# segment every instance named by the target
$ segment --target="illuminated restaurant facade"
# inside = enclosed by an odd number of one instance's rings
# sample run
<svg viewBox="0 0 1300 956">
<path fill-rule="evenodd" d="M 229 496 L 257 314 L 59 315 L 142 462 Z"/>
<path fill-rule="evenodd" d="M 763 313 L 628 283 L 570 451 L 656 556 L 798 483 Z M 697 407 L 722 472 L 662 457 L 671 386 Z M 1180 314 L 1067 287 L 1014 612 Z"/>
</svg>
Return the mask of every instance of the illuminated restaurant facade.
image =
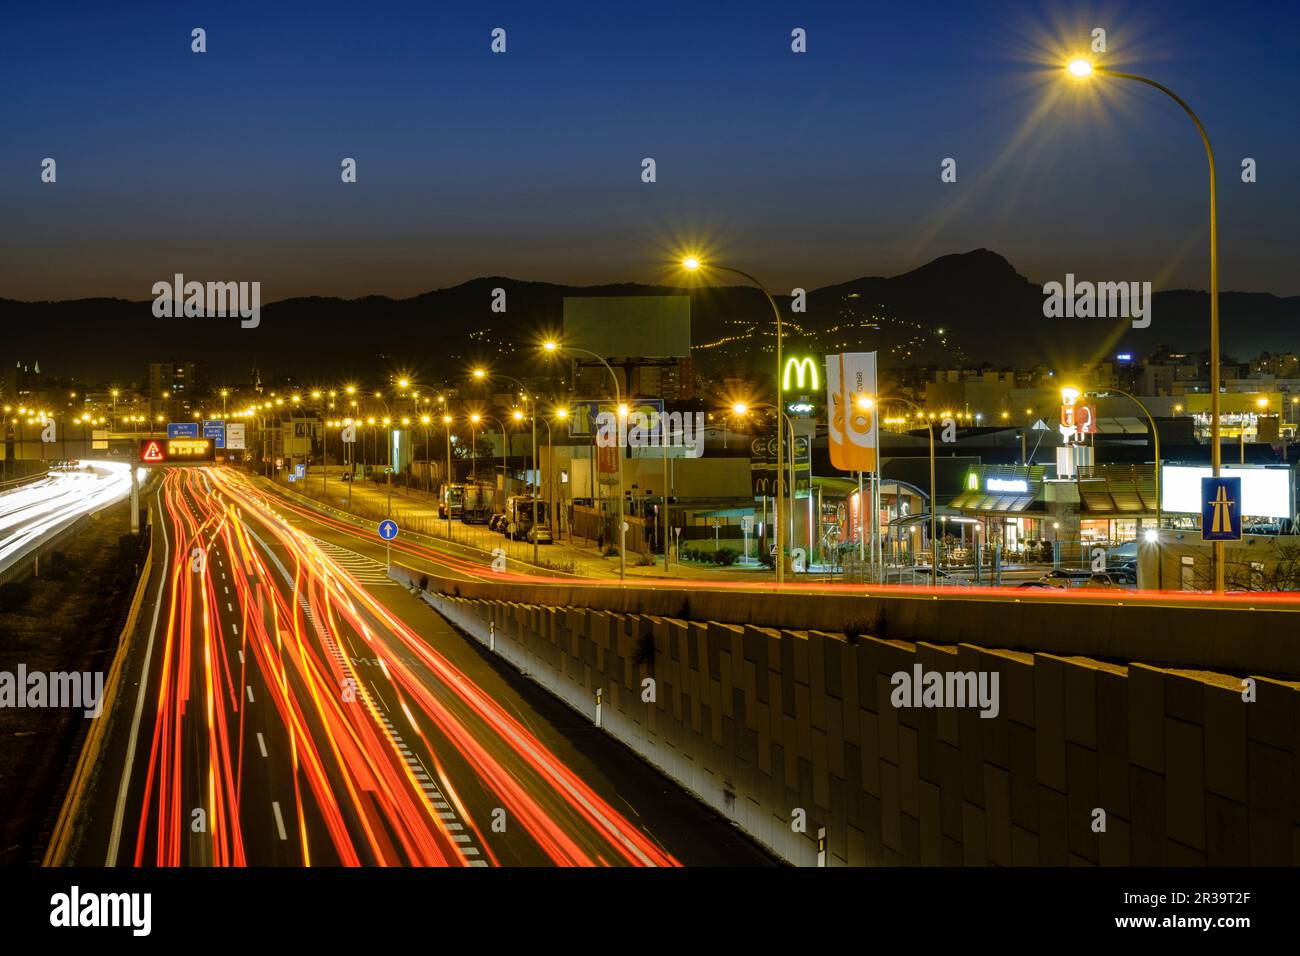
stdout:
<svg viewBox="0 0 1300 956">
<path fill-rule="evenodd" d="M 1157 513 L 1154 466 L 1147 464 L 1081 466 L 1073 478 L 1054 478 L 1048 465 L 982 465 L 971 467 L 966 473 L 964 491 L 949 503 L 948 510 L 975 521 L 974 528 L 959 530 L 962 537 L 973 531 L 985 547 L 999 547 L 1005 555 L 1031 551 L 1053 542 L 1081 546 L 1111 546 L 1134 540 L 1145 528 L 1154 527 Z"/>
</svg>

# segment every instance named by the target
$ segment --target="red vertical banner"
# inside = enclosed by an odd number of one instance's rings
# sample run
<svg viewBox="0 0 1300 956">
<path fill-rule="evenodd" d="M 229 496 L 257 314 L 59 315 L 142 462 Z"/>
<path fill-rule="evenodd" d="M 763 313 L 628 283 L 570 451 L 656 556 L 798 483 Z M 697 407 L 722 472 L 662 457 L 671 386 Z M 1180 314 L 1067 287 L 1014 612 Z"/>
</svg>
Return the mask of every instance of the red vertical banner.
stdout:
<svg viewBox="0 0 1300 956">
<path fill-rule="evenodd" d="M 608 447 L 598 446 L 597 453 L 598 471 L 602 474 L 615 474 L 618 470 L 618 458 L 620 450 L 617 446 L 610 446 Z"/>
</svg>

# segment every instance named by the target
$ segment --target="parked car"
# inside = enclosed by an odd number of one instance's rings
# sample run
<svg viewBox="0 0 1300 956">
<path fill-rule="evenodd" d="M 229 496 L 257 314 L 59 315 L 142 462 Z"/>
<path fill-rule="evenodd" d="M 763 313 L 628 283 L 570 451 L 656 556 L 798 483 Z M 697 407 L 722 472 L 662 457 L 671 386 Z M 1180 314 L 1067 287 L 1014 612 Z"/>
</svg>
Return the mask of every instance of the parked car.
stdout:
<svg viewBox="0 0 1300 956">
<path fill-rule="evenodd" d="M 1114 572 L 1094 572 L 1081 586 L 1087 589 L 1099 589 L 1110 590 L 1123 589 L 1123 584 L 1126 583 L 1122 576 Z"/>
<path fill-rule="evenodd" d="M 1060 568 L 1047 572 L 1038 579 L 1040 583 L 1059 588 L 1066 588 L 1079 587 L 1090 578 L 1092 574 L 1091 570 L 1076 569 L 1066 569 Z"/>
<path fill-rule="evenodd" d="M 502 524 L 506 517 L 503 512 L 499 512 L 492 515 L 488 521 L 488 527 L 490 531 L 500 532 L 504 533 L 502 528 Z"/>
<path fill-rule="evenodd" d="M 1019 583 L 1016 589 L 1030 589 L 1051 590 L 1055 589 L 1052 585 L 1039 580 L 1032 580 Z"/>
</svg>

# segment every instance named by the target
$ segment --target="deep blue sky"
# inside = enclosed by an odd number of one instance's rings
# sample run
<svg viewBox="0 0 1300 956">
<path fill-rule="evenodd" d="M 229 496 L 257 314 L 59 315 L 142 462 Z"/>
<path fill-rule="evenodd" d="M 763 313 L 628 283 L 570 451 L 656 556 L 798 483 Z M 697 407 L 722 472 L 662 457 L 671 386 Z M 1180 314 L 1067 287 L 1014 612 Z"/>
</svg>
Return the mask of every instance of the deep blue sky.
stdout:
<svg viewBox="0 0 1300 956">
<path fill-rule="evenodd" d="M 180 270 L 192 278 L 262 280 L 264 302 L 297 294 L 406 295 L 488 273 L 571 283 L 659 280 L 673 243 L 697 241 L 785 289 L 906 270 L 944 253 L 992 247 L 1036 282 L 1062 277 L 1154 280 L 1156 288 L 1205 287 L 1206 166 L 1193 127 L 1171 101 L 1132 83 L 1073 88 L 1053 65 L 1057 52 L 1084 48 L 1092 26 L 1107 28 L 1110 63 L 1163 80 L 1189 100 L 1210 129 L 1219 159 L 1223 288 L 1300 294 L 1300 4 L 1238 2 L 1042 3 L 656 3 L 11 3 L 0 20 L 0 296 L 20 299 L 115 295 L 147 300 L 151 283 Z M 58 160 L 58 185 L 39 183 L 39 162 L 48 155 Z M 356 157 L 360 183 L 340 184 L 339 161 Z M 1259 161 L 1259 183 L 1240 184 L 1241 157 Z M 189 52 L 191 27 L 208 29 L 208 54 Z M 489 53 L 489 31 L 507 28 L 508 54 Z M 790 53 L 792 27 L 808 29 L 809 53 Z M 940 183 L 940 160 L 958 159 L 958 184 Z M 658 183 L 640 183 L 640 160 L 657 159 Z"/>
</svg>

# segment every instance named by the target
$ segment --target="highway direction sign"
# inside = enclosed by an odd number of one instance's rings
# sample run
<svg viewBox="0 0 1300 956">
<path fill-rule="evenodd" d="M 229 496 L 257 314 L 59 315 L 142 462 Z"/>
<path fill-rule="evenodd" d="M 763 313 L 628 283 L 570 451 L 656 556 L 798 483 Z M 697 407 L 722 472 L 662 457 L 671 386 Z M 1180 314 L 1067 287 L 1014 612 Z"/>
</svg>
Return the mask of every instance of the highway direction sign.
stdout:
<svg viewBox="0 0 1300 956">
<path fill-rule="evenodd" d="M 216 449 L 221 450 L 225 449 L 226 427 L 224 420 L 204 420 L 202 423 L 202 433 L 203 437 L 212 440 Z"/>
</svg>

